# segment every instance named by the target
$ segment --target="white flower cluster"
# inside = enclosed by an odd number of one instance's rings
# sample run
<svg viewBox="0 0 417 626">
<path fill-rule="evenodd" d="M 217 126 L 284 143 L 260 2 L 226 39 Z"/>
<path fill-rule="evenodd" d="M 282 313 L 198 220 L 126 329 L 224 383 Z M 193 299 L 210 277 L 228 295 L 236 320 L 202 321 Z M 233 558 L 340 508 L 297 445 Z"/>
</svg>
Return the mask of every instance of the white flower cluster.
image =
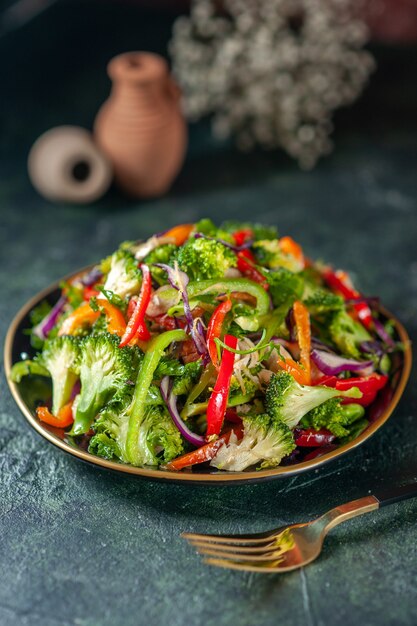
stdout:
<svg viewBox="0 0 417 626">
<path fill-rule="evenodd" d="M 371 55 L 362 49 L 367 37 L 366 25 L 351 15 L 352 0 L 224 0 L 220 4 L 214 0 L 193 0 L 189 17 L 182 16 L 176 20 L 170 45 L 174 73 L 182 87 L 185 113 L 191 121 L 213 113 L 213 131 L 219 138 L 235 135 L 239 147 L 246 150 L 257 144 L 267 148 L 282 147 L 306 169 L 313 167 L 319 157 L 332 149 L 330 135 L 332 128 L 331 118 L 334 110 L 355 101 L 375 64 Z"/>
</svg>

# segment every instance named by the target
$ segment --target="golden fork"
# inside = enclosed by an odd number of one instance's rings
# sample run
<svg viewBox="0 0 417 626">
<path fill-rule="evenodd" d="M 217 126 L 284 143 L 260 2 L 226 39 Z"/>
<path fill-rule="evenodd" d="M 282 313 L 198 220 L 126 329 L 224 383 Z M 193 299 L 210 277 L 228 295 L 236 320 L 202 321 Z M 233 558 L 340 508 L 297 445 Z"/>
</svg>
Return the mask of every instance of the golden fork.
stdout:
<svg viewBox="0 0 417 626">
<path fill-rule="evenodd" d="M 201 554 L 205 556 L 204 563 L 232 569 L 269 573 L 290 571 L 309 564 L 319 556 L 327 533 L 335 526 L 349 519 L 375 510 L 386 505 L 417 496 L 417 482 L 405 486 L 383 491 L 337 506 L 312 522 L 289 525 L 262 533 L 246 535 L 210 535 L 187 533 L 181 535 Z"/>
</svg>

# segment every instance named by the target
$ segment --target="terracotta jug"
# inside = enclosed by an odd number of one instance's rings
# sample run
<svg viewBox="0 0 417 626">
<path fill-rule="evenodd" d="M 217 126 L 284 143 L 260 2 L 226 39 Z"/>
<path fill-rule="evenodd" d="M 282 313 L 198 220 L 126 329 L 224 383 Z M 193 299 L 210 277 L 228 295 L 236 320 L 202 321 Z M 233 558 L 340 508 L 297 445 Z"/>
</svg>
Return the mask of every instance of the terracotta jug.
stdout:
<svg viewBox="0 0 417 626">
<path fill-rule="evenodd" d="M 155 54 L 144 52 L 132 52 L 115 56 L 108 65 L 108 73 L 113 83 L 112 89 L 109 99 L 103 104 L 96 117 L 94 131 L 97 144 L 112 163 L 116 181 L 123 190 L 134 197 L 148 197 L 160 195 L 167 191 L 180 169 L 184 159 L 187 141 L 186 125 L 179 106 L 180 91 L 169 74 L 167 64 L 163 58 Z"/>
</svg>

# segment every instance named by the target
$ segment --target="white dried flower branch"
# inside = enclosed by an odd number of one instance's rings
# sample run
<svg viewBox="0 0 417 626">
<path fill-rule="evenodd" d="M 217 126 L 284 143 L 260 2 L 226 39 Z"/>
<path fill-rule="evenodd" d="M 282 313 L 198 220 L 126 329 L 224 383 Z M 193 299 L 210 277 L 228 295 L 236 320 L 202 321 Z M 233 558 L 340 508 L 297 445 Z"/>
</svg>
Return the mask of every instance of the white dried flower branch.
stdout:
<svg viewBox="0 0 417 626">
<path fill-rule="evenodd" d="M 191 121 L 213 113 L 213 130 L 217 137 L 235 136 L 241 149 L 249 149 L 257 143 L 267 148 L 282 147 L 306 169 L 313 167 L 319 157 L 331 150 L 332 115 L 335 109 L 346 105 L 357 99 L 374 65 L 373 57 L 362 48 L 368 39 L 365 24 L 351 15 L 352 0 L 225 0 L 219 4 L 214 0 L 193 0 L 190 15 L 176 19 L 170 46 L 174 72 L 182 88 L 185 113 Z"/>
</svg>

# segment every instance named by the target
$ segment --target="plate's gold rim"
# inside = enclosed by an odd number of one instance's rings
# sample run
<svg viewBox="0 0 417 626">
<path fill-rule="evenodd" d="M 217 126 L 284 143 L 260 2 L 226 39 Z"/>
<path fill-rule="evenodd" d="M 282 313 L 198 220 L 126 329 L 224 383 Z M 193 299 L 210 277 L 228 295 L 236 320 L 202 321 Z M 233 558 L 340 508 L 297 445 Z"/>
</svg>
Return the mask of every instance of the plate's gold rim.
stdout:
<svg viewBox="0 0 417 626">
<path fill-rule="evenodd" d="M 87 266 L 60 279 L 38 293 L 23 305 L 14 318 L 9 327 L 6 335 L 4 347 L 4 356 L 5 374 L 12 396 L 26 419 L 37 432 L 51 443 L 68 453 L 82 460 L 104 468 L 110 470 L 157 480 L 206 484 L 230 484 L 254 482 L 260 482 L 267 479 L 294 475 L 323 465 L 355 448 L 371 437 L 388 419 L 396 407 L 402 395 L 410 374 L 412 362 L 411 343 L 407 332 L 401 322 L 384 307 L 379 307 L 381 313 L 394 321 L 397 333 L 405 347 L 403 355 L 403 365 L 400 377 L 389 405 L 382 415 L 354 440 L 337 449 L 330 452 L 324 456 L 291 466 L 284 466 L 271 469 L 247 472 L 228 473 L 224 472 L 206 474 L 174 472 L 134 467 L 106 460 L 79 449 L 71 446 L 44 427 L 31 413 L 21 397 L 17 385 L 10 380 L 10 373 L 12 365 L 12 349 L 17 330 L 22 320 L 38 302 L 47 297 L 59 287 L 59 283 L 91 269 L 92 266 Z"/>
</svg>

